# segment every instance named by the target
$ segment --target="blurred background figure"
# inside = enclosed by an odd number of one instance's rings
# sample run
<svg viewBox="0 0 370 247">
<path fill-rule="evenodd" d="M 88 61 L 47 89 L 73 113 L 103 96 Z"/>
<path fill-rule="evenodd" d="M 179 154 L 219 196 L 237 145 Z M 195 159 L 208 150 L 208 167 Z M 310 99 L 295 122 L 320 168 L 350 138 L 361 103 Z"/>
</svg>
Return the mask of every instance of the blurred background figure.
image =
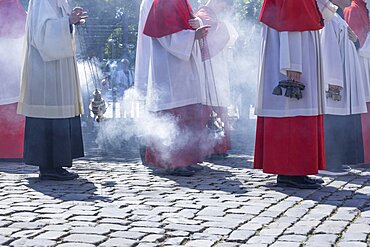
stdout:
<svg viewBox="0 0 370 247">
<path fill-rule="evenodd" d="M 1 77 L 0 86 L 0 159 L 21 159 L 23 155 L 24 121 L 24 116 L 17 115 L 16 111 L 20 88 L 20 78 L 22 53 L 24 34 L 26 15 L 25 11 L 19 0 L 2 0 L 0 3 L 0 79 Z"/>
<path fill-rule="evenodd" d="M 128 59 L 122 59 L 119 64 L 118 63 L 116 74 L 117 72 L 116 79 L 116 83 L 117 87 L 118 97 L 123 97 L 125 91 L 129 88 L 134 85 L 134 74 L 132 70 L 130 68 L 130 63 Z"/>
</svg>

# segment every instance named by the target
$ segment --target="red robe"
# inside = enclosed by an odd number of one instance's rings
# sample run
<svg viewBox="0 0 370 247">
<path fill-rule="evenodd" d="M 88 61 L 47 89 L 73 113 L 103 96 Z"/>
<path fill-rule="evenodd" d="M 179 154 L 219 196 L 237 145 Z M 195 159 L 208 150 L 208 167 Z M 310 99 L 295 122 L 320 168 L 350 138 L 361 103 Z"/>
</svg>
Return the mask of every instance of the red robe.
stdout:
<svg viewBox="0 0 370 247">
<path fill-rule="evenodd" d="M 325 168 L 325 154 L 323 120 L 323 116 L 313 117 L 290 117 L 284 118 L 258 117 L 257 125 L 254 164 L 254 168 L 261 169 L 266 173 L 295 176 L 314 175 Z"/>
<path fill-rule="evenodd" d="M 266 173 L 282 175 L 297 176 L 313 175 L 318 173 L 318 169 L 325 169 L 325 156 L 323 116 L 298 116 L 294 117 L 258 117 L 257 124 L 256 139 L 254 159 L 254 168 L 261 169 Z M 265 0 L 261 14 L 260 19 L 263 23 L 272 28 L 279 31 L 312 31 L 321 29 L 323 27 L 320 14 L 317 8 L 316 1 L 312 0 L 306 0 L 302 1 L 294 0 Z M 279 66 L 279 59 L 276 57 L 276 66 Z"/>
<path fill-rule="evenodd" d="M 19 159 L 23 158 L 24 133 L 25 123 L 25 119 L 23 116 L 16 114 L 17 104 L 13 104 L 5 105 L 0 105 L 0 159 Z"/>
<path fill-rule="evenodd" d="M 207 134 L 207 130 L 206 127 L 208 119 L 202 116 L 209 111 L 208 107 L 200 104 L 196 104 L 163 111 L 157 113 L 158 117 L 167 116 L 171 116 L 171 118 L 176 119 L 177 126 L 181 132 L 178 137 L 170 146 L 164 146 L 163 144 L 154 142 L 148 144 L 146 152 L 146 163 L 161 168 L 170 169 L 186 167 L 187 166 L 203 162 L 206 155 L 209 154 L 209 145 L 204 142 L 204 138 Z"/>
<path fill-rule="evenodd" d="M 264 1 L 259 18 L 260 21 L 270 27 L 278 31 L 289 31 L 293 32 L 310 31 L 318 30 L 322 29 L 324 25 L 322 16 L 318 8 L 316 0 L 264 0 Z"/>
<path fill-rule="evenodd" d="M 17 107 L 17 103 L 12 103 L 14 104 L 0 105 L 0 159 L 19 159 L 23 157 L 24 129 L 24 124 L 25 120 L 23 116 L 17 115 L 16 111 Z M 14 39 L 19 38 L 24 34 L 26 15 L 25 10 L 18 0 L 0 0 L 0 39 Z M 8 79 L 10 83 L 19 83 L 17 79 L 9 78 Z M 2 73 L 1 68 L 4 66 L 0 66 L 0 78 Z M 6 63 L 6 61 L 2 61 L 0 56 L 0 63 Z"/>
<path fill-rule="evenodd" d="M 361 47 L 363 46 L 366 40 L 368 32 L 369 32 L 369 15 L 368 10 L 366 6 L 366 2 L 363 0 L 353 0 L 350 6 L 344 9 L 345 20 L 353 31 L 354 31 L 359 38 Z"/>
</svg>

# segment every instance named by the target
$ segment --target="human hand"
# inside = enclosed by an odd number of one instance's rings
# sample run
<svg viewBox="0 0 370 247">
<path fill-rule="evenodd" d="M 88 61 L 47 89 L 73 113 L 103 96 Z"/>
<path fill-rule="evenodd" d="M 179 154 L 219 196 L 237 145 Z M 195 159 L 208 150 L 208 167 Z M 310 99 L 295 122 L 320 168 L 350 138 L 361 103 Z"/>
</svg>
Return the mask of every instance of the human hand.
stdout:
<svg viewBox="0 0 370 247">
<path fill-rule="evenodd" d="M 195 19 L 190 19 L 188 22 L 191 27 L 196 30 L 197 29 L 201 26 L 200 19 L 198 18 L 193 18 Z"/>
<path fill-rule="evenodd" d="M 195 37 L 196 40 L 200 40 L 204 38 L 208 35 L 208 28 L 211 26 L 207 25 L 203 25 L 205 26 L 202 26 L 197 29 L 196 28 Z"/>
<path fill-rule="evenodd" d="M 301 76 L 301 72 L 291 71 L 287 71 L 287 76 L 289 80 L 296 81 L 300 81 Z"/>
<path fill-rule="evenodd" d="M 353 43 L 354 41 L 354 43 L 358 41 L 358 37 L 350 27 L 348 27 L 348 32 L 349 38 Z"/>
<path fill-rule="evenodd" d="M 329 84 L 329 91 L 336 92 L 340 92 L 343 88 L 343 87 L 335 85 L 333 85 Z"/>
<path fill-rule="evenodd" d="M 85 21 L 88 17 L 86 14 L 88 13 L 86 12 L 85 12 L 83 8 L 79 7 L 75 7 L 71 13 L 69 17 L 69 23 L 75 25 L 84 23 Z"/>
</svg>

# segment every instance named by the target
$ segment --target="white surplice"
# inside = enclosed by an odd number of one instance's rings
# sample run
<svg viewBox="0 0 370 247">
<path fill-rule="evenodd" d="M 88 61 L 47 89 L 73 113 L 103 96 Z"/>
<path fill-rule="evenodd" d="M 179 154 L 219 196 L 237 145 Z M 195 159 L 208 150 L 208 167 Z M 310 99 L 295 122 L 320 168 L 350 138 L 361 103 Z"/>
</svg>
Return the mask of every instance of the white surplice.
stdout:
<svg viewBox="0 0 370 247">
<path fill-rule="evenodd" d="M 258 98 L 256 108 L 256 115 L 263 117 L 283 117 L 306 116 L 317 116 L 323 113 L 322 84 L 321 76 L 320 49 L 320 39 L 318 31 L 295 32 L 279 32 L 263 24 L 262 39 L 262 45 L 260 63 L 260 68 L 258 82 Z M 281 80 L 286 80 L 287 71 L 294 71 L 302 73 L 300 81 L 306 86 L 303 92 L 303 98 L 299 100 L 292 98 L 288 98 L 284 96 L 284 89 L 282 96 L 277 96 L 272 94 L 274 89 Z"/>
<path fill-rule="evenodd" d="M 364 83 L 364 87 L 365 97 L 367 102 L 370 102 L 370 33 L 368 33 L 367 38 L 363 47 L 359 49 L 358 53 L 359 53 L 361 67 L 363 75 Z"/>
<path fill-rule="evenodd" d="M 348 24 L 336 13 L 331 20 L 325 23 L 325 27 L 321 32 L 322 56 L 323 66 L 323 74 L 325 89 L 327 92 L 329 85 L 341 86 L 343 88 L 341 92 L 342 97 L 342 101 L 335 101 L 330 98 L 325 98 L 324 110 L 325 114 L 340 115 L 358 114 L 367 112 L 366 105 L 364 87 L 364 82 L 359 59 L 354 43 L 349 39 L 348 32 Z"/>
<path fill-rule="evenodd" d="M 205 102 L 204 75 L 204 68 L 201 59 L 200 49 L 197 41 L 195 41 L 195 30 L 184 30 L 159 38 L 151 38 L 152 52 L 150 55 L 150 66 L 149 70 L 151 73 L 148 80 L 147 109 L 154 112 L 176 108 Z"/>
<path fill-rule="evenodd" d="M 230 86 L 229 67 L 228 65 L 230 48 L 234 46 L 238 38 L 238 34 L 234 26 L 230 23 L 212 19 L 213 23 L 217 21 L 217 25 L 215 27 L 208 23 L 204 20 L 202 20 L 203 24 L 207 24 L 211 25 L 209 32 L 205 39 L 210 57 L 211 58 L 204 61 L 205 79 L 206 102 L 203 104 L 213 106 L 226 107 L 230 106 L 231 102 Z"/>
<path fill-rule="evenodd" d="M 69 118 L 77 116 L 83 113 L 80 85 L 75 56 L 75 49 L 74 38 L 70 28 L 69 19 L 70 9 L 67 0 L 31 0 L 29 4 L 28 16 L 26 26 L 26 31 L 24 57 L 24 62 L 21 81 L 21 91 L 20 100 L 18 106 L 18 113 L 29 117 L 44 118 Z"/>
<path fill-rule="evenodd" d="M 153 0 L 143 0 L 140 7 L 140 12 L 138 28 L 138 33 L 136 53 L 135 70 L 135 81 L 134 79 L 135 88 L 139 94 L 143 97 L 147 96 L 147 91 L 149 76 L 149 68 L 151 49 L 151 38 L 143 34 L 144 27 L 153 2 Z"/>
</svg>

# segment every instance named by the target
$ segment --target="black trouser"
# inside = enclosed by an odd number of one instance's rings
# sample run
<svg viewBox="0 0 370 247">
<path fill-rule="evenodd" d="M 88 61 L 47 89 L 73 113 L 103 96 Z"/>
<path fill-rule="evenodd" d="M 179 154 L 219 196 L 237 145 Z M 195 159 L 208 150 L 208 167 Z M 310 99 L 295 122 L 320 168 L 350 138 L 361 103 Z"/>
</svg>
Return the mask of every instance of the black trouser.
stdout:
<svg viewBox="0 0 370 247">
<path fill-rule="evenodd" d="M 80 117 L 60 119 L 47 119 L 26 117 L 24 150 L 24 163 L 31 165 L 36 165 L 44 168 L 63 167 L 72 167 L 72 160 L 84 156 L 83 142 Z"/>
</svg>

